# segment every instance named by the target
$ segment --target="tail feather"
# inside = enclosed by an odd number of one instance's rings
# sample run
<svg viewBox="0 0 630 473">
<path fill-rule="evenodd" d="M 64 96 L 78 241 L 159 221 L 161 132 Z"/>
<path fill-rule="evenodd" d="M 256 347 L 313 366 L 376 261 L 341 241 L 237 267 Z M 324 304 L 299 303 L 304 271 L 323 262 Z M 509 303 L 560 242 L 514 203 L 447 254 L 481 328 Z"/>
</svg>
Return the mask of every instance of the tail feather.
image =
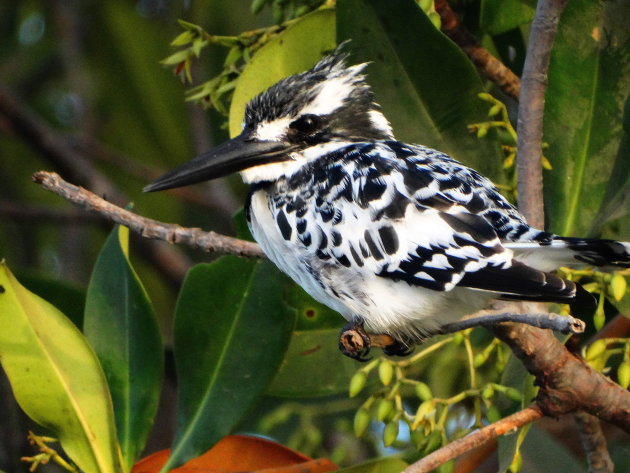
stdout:
<svg viewBox="0 0 630 473">
<path fill-rule="evenodd" d="M 537 241 L 527 241 L 503 242 L 503 246 L 513 251 L 515 259 L 541 271 L 550 271 L 562 266 L 573 266 L 584 264 L 602 267 L 609 266 L 630 267 L 630 243 L 609 240 L 554 236 L 552 239 L 541 242 Z"/>
<path fill-rule="evenodd" d="M 568 248 L 575 252 L 574 258 L 583 263 L 598 266 L 609 266 L 630 267 L 630 243 L 626 243 L 613 240 L 576 238 L 572 237 L 557 237 L 553 239 L 565 242 Z"/>
</svg>

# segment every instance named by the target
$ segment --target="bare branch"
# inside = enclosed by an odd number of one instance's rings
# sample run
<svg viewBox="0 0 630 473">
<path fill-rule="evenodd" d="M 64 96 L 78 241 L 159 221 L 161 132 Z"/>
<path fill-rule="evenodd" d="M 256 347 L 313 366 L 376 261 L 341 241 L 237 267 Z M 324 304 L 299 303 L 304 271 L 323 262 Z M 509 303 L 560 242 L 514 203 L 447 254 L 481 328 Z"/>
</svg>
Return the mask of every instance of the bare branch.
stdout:
<svg viewBox="0 0 630 473">
<path fill-rule="evenodd" d="M 589 473 L 614 473 L 614 465 L 607 449 L 606 440 L 602 431 L 600 422 L 597 418 L 582 411 L 574 413 L 574 418 L 579 428 L 578 429 L 582 445 L 587 455 L 589 469 Z"/>
<path fill-rule="evenodd" d="M 532 24 L 522 78 L 522 89 L 520 99 L 517 128 L 518 133 L 517 144 L 517 153 L 518 193 L 519 209 L 531 225 L 538 228 L 544 228 L 544 215 L 543 192 L 541 156 L 542 158 L 542 131 L 548 66 L 552 47 L 561 13 L 568 0 L 540 0 L 537 5 L 536 14 Z"/>
<path fill-rule="evenodd" d="M 500 436 L 510 433 L 523 426 L 542 418 L 543 414 L 537 406 L 531 406 L 507 417 L 487 426 L 472 432 L 464 437 L 456 440 L 426 456 L 417 462 L 407 467 L 402 473 L 427 473 L 447 462 Z"/>
<path fill-rule="evenodd" d="M 245 241 L 211 232 L 207 232 L 197 228 L 186 228 L 173 224 L 167 224 L 141 216 L 117 206 L 82 188 L 66 182 L 56 173 L 41 171 L 33 174 L 33 180 L 46 189 L 90 211 L 96 212 L 111 221 L 128 227 L 145 238 L 163 240 L 172 243 L 183 244 L 209 252 L 226 253 L 250 257 L 264 257 L 264 253 L 256 243 Z"/>
<path fill-rule="evenodd" d="M 461 24 L 457 16 L 446 0 L 435 0 L 435 9 L 441 18 L 442 24 L 441 28 L 443 32 L 457 44 L 458 44 L 471 60 L 482 72 L 487 77 L 499 87 L 508 95 L 518 100 L 521 86 L 519 78 L 504 64 L 479 43 L 475 37 Z"/>
</svg>

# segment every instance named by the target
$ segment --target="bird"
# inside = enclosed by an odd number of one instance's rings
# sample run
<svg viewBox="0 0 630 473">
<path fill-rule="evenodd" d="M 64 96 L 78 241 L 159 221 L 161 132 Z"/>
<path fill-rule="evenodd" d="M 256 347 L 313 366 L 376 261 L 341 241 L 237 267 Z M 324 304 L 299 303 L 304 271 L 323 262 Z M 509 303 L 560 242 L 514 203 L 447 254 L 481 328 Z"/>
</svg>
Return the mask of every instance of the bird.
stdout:
<svg viewBox="0 0 630 473">
<path fill-rule="evenodd" d="M 148 192 L 188 185 L 238 172 L 250 189 L 245 204 L 245 215 L 252 234 L 270 260 L 315 299 L 334 310 L 348 320 L 338 340 L 342 354 L 364 361 L 370 348 L 370 333 L 386 335 L 392 343 L 383 349 L 388 355 L 405 355 L 416 344 L 447 325 L 487 306 L 494 299 L 574 303 L 588 293 L 577 284 L 551 272 L 561 266 L 587 265 L 630 267 L 630 244 L 611 240 L 562 237 L 531 226 L 489 179 L 438 150 L 397 140 L 367 81 L 364 64 L 348 65 L 348 54 L 338 47 L 309 70 L 280 80 L 247 103 L 241 134 L 161 176 L 143 189 Z M 344 334 L 360 335 L 358 342 Z"/>
</svg>

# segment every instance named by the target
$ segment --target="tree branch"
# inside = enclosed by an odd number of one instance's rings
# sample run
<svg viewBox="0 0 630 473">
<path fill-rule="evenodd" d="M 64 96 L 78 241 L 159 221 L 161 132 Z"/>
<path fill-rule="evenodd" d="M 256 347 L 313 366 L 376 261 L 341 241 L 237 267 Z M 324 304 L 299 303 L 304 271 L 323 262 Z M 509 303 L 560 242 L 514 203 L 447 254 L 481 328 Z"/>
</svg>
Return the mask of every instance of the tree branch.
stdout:
<svg viewBox="0 0 630 473">
<path fill-rule="evenodd" d="M 513 432 L 518 428 L 542 418 L 543 414 L 539 408 L 534 405 L 502 419 L 492 424 L 472 432 L 465 436 L 450 443 L 428 455 L 404 469 L 402 473 L 427 473 L 447 462 L 502 435 Z"/>
<path fill-rule="evenodd" d="M 581 442 L 587 456 L 589 468 L 589 473 L 614 473 L 614 465 L 607 449 L 606 440 L 602 431 L 601 425 L 598 418 L 581 411 L 574 414 L 574 418 L 577 424 Z"/>
<path fill-rule="evenodd" d="M 211 231 L 207 232 L 197 228 L 186 228 L 173 224 L 167 224 L 141 216 L 121 208 L 105 200 L 81 187 L 76 186 L 65 181 L 56 173 L 41 171 L 33 174 L 33 180 L 46 189 L 90 211 L 97 212 L 110 221 L 126 226 L 131 230 L 146 238 L 166 241 L 170 243 L 180 243 L 209 252 L 226 253 L 250 257 L 265 257 L 259 246 L 255 243 L 221 235 Z"/>
<path fill-rule="evenodd" d="M 532 23 L 526 58 L 524 65 L 517 126 L 517 153 L 516 162 L 518 177 L 518 193 L 519 209 L 531 225 L 538 228 L 544 228 L 544 212 L 542 170 L 541 164 L 543 119 L 549 60 L 560 16 L 568 0 L 540 0 L 537 5 L 536 14 Z"/>
<path fill-rule="evenodd" d="M 441 30 L 467 54 L 471 60 L 482 72 L 489 79 L 508 95 L 518 100 L 521 87 L 520 79 L 504 64 L 479 43 L 475 37 L 461 24 L 457 16 L 450 6 L 447 0 L 435 0 L 435 10 L 439 14 L 442 22 Z"/>
<path fill-rule="evenodd" d="M 492 328 L 493 333 L 510 347 L 513 352 L 523 363 L 529 372 L 534 375 L 540 388 L 536 402 L 546 415 L 554 417 L 579 410 L 583 410 L 613 424 L 630 433 L 630 392 L 623 388 L 601 373 L 593 369 L 582 359 L 571 353 L 553 336 L 552 332 L 533 328 L 525 325 L 510 323 L 496 326 Z"/>
</svg>

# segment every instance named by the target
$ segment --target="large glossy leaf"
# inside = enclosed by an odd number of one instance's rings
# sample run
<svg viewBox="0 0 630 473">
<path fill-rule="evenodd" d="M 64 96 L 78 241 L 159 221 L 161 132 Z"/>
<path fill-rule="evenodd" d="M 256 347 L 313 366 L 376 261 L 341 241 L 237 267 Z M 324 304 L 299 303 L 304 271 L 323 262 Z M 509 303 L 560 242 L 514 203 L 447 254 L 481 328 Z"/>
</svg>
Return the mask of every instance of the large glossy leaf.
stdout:
<svg viewBox="0 0 630 473">
<path fill-rule="evenodd" d="M 360 366 L 358 362 L 342 355 L 338 348 L 339 328 L 313 330 L 297 330 L 293 333 L 287 354 L 284 359 L 272 384 L 267 393 L 271 395 L 287 397 L 310 397 L 336 394 L 347 391 L 351 378 Z"/>
<path fill-rule="evenodd" d="M 479 140 L 467 131 L 468 124 L 487 120 L 486 110 L 476 95 L 483 90 L 481 81 L 473 65 L 462 51 L 436 28 L 413 0 L 401 0 L 393 2 L 378 0 L 338 0 L 337 5 L 337 40 L 353 39 L 349 45 L 354 62 L 372 61 L 366 71 L 377 98 L 390 122 L 398 139 L 427 145 L 447 153 L 496 180 L 500 179 L 501 157 L 496 143 L 489 139 Z"/>
<path fill-rule="evenodd" d="M 179 397 L 177 431 L 171 455 L 163 469 L 172 468 L 204 452 L 233 429 L 271 382 L 285 353 L 295 321 L 295 311 L 287 306 L 283 301 L 284 280 L 267 276 L 273 268 L 269 261 L 257 261 L 228 256 L 209 264 L 198 265 L 191 270 L 185 279 L 176 308 L 174 335 L 174 351 L 179 384 Z"/>
<path fill-rule="evenodd" d="M 3 262 L 0 267 L 0 360 L 9 380 L 17 401 L 29 417 L 52 432 L 59 440 L 65 451 L 82 471 L 98 473 L 119 473 L 123 471 L 119 447 L 116 442 L 115 424 L 110 395 L 104 375 L 97 358 L 85 339 L 73 323 L 54 307 L 19 284 Z"/>
<path fill-rule="evenodd" d="M 589 232 L 607 194 L 608 184 L 611 179 L 622 133 L 623 106 L 630 92 L 630 71 L 628 67 L 630 44 L 630 2 L 592 2 L 588 0 L 576 0 L 569 2 L 562 16 L 551 57 L 544 123 L 544 140 L 550 144 L 546 153 L 555 169 L 545 174 L 545 199 L 549 228 L 558 233 L 569 235 L 582 235 Z M 623 166 L 615 177 L 618 182 L 627 182 L 630 166 Z"/>
<path fill-rule="evenodd" d="M 94 267 L 87 294 L 84 321 L 84 332 L 99 357 L 107 378 L 113 401 L 118 437 L 128 471 L 143 450 L 157 410 L 163 370 L 163 351 L 161 339 L 153 308 L 143 287 L 128 259 L 126 252 L 128 241 L 128 230 L 123 227 L 116 227 L 105 242 Z"/>
<path fill-rule="evenodd" d="M 299 20 L 269 42 L 256 53 L 239 78 L 233 97 L 229 114 L 230 136 L 237 136 L 241 131 L 245 106 L 250 99 L 284 77 L 310 69 L 325 53 L 335 49 L 335 14 L 333 10 L 320 10 L 307 15 Z"/>
<path fill-rule="evenodd" d="M 304 455 L 279 444 L 263 438 L 240 435 L 230 435 L 223 438 L 210 450 L 199 457 L 191 460 L 181 467 L 172 470 L 173 473 L 238 473 L 242 472 L 279 473 L 323 473 L 331 471 L 335 471 L 339 468 L 327 459 L 312 460 Z M 168 450 L 162 450 L 147 457 L 134 466 L 132 473 L 157 473 L 168 457 Z"/>
</svg>

